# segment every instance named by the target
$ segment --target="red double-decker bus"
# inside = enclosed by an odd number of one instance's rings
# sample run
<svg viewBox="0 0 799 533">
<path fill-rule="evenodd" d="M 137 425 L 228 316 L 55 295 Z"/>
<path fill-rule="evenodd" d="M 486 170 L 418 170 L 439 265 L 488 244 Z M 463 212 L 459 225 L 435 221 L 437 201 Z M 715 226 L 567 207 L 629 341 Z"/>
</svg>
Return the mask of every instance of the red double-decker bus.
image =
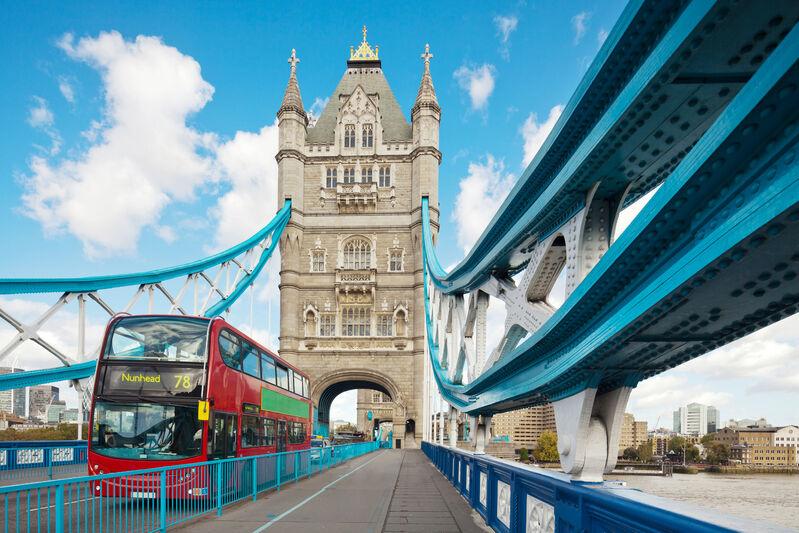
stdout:
<svg viewBox="0 0 799 533">
<path fill-rule="evenodd" d="M 114 317 L 107 326 L 96 374 L 89 435 L 88 460 L 90 474 L 110 473 L 200 462 L 216 459 L 307 449 L 310 445 L 312 407 L 307 376 L 220 318 L 148 315 Z"/>
</svg>

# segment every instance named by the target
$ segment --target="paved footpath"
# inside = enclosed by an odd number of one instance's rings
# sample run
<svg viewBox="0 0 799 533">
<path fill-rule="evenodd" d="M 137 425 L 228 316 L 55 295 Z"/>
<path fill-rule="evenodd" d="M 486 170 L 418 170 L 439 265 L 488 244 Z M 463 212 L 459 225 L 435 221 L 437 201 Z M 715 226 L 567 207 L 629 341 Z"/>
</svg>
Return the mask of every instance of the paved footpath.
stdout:
<svg viewBox="0 0 799 533">
<path fill-rule="evenodd" d="M 249 501 L 225 509 L 222 517 L 207 516 L 186 524 L 182 529 L 195 533 L 216 532 L 313 532 L 437 532 L 446 533 L 490 531 L 453 487 L 430 463 L 420 450 L 378 450 L 313 477 L 283 487 L 279 493 L 273 491 L 260 495 L 256 502 Z"/>
</svg>

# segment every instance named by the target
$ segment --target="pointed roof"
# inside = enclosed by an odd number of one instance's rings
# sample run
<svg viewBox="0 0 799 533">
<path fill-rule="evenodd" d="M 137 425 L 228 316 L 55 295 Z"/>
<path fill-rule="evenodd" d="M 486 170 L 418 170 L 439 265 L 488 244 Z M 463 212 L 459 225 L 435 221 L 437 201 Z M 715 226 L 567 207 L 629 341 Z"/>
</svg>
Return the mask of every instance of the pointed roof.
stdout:
<svg viewBox="0 0 799 533">
<path fill-rule="evenodd" d="M 430 52 L 429 44 L 425 44 L 425 52 L 420 56 L 424 61 L 424 72 L 417 95 L 412 111 L 412 114 L 422 107 L 431 107 L 440 111 L 430 71 L 430 59 L 434 56 Z"/>
<path fill-rule="evenodd" d="M 304 110 L 303 104 L 298 83 L 296 76 L 296 66 L 300 61 L 296 54 L 296 50 L 292 49 L 290 58 L 288 60 L 290 67 L 290 76 L 288 82 L 278 114 L 284 111 L 293 111 L 297 112 L 307 120 L 307 116 Z"/>
</svg>

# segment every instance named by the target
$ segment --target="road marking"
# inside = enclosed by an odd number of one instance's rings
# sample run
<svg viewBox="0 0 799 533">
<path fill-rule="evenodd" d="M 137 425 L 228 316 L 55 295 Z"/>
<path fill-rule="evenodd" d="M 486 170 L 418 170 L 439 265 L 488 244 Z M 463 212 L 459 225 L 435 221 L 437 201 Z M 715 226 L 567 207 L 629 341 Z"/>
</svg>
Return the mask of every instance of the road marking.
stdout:
<svg viewBox="0 0 799 533">
<path fill-rule="evenodd" d="M 329 488 L 343 479 L 349 476 L 374 461 L 385 453 L 385 450 L 373 458 L 326 485 L 314 494 L 308 497 L 291 508 L 272 519 L 257 529 L 252 532 L 254 533 L 260 533 L 285 517 L 303 506 L 324 492 Z"/>
<path fill-rule="evenodd" d="M 98 498 L 94 497 L 92 497 L 84 499 L 80 499 L 67 502 L 65 502 L 65 505 L 70 505 L 72 504 L 84 502 L 91 501 Z M 39 507 L 37 508 L 31 508 L 29 511 L 31 512 L 55 507 L 55 504 L 51 504 L 53 505 Z"/>
</svg>

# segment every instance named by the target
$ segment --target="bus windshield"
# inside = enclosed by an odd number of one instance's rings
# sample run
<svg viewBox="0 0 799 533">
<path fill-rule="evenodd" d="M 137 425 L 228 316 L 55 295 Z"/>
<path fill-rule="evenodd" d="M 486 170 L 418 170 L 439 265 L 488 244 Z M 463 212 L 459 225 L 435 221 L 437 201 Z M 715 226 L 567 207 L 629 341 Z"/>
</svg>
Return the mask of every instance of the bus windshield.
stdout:
<svg viewBox="0 0 799 533">
<path fill-rule="evenodd" d="M 208 329 L 208 321 L 199 319 L 178 317 L 127 317 L 118 321 L 109 337 L 106 353 L 106 359 L 117 359 L 147 361 L 203 362 L 206 358 L 206 340 Z"/>
<path fill-rule="evenodd" d="M 167 460 L 189 458 L 200 454 L 202 438 L 202 422 L 197 420 L 197 406 L 178 406 L 148 403 L 137 403 L 125 404 L 99 401 L 95 403 L 94 416 L 94 425 L 92 433 L 92 451 L 108 456 L 125 459 Z"/>
</svg>

